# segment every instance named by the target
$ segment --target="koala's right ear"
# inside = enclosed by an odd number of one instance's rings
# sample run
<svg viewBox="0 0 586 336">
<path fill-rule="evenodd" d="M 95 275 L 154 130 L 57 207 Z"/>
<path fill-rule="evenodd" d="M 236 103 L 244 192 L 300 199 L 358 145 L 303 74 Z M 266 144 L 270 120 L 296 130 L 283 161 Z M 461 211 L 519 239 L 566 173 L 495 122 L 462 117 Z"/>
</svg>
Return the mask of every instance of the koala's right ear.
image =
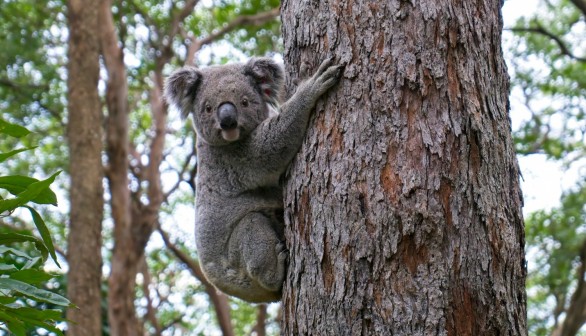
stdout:
<svg viewBox="0 0 586 336">
<path fill-rule="evenodd" d="M 202 75 L 196 68 L 190 67 L 184 67 L 173 72 L 166 80 L 164 90 L 164 96 L 167 102 L 180 110 L 182 119 L 185 119 L 191 111 L 194 100 L 198 89 L 201 83 Z"/>
<path fill-rule="evenodd" d="M 268 103 L 276 107 L 280 103 L 282 94 L 284 77 L 284 72 L 281 66 L 280 66 L 272 59 L 262 57 L 264 58 L 251 58 L 245 65 L 244 70 L 244 74 L 251 77 L 256 82 L 263 97 Z"/>
</svg>

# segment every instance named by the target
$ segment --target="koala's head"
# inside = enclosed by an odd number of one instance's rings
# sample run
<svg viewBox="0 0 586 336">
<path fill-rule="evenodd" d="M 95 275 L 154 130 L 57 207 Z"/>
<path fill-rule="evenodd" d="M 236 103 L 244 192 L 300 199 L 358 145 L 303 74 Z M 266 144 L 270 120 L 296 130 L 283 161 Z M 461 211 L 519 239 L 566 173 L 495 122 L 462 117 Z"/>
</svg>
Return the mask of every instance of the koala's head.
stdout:
<svg viewBox="0 0 586 336">
<path fill-rule="evenodd" d="M 270 58 L 253 58 L 245 64 L 236 64 L 211 67 L 200 70 L 192 67 L 185 67 L 174 72 L 167 80 L 165 86 L 165 97 L 168 102 L 180 110 L 184 119 L 191 113 L 198 136 L 211 145 L 224 145 L 245 138 L 262 122 L 269 117 L 269 105 L 276 106 L 279 102 L 284 79 L 283 69 Z"/>
</svg>

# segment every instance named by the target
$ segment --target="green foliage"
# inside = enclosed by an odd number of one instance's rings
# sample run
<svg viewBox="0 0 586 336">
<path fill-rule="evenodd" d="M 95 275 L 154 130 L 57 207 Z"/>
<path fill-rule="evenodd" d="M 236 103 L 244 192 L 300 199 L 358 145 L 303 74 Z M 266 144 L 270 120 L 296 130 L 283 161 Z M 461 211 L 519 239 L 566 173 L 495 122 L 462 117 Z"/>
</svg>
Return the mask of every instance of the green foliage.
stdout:
<svg viewBox="0 0 586 336">
<path fill-rule="evenodd" d="M 552 324 L 547 317 L 553 312 L 553 319 L 557 320 L 560 316 L 562 310 L 551 309 L 555 307 L 566 307 L 575 287 L 577 274 L 576 269 L 580 263 L 580 251 L 586 243 L 586 180 L 584 180 L 576 187 L 563 195 L 561 206 L 547 211 L 543 210 L 531 214 L 526 220 L 526 235 L 528 250 L 531 260 L 527 285 L 529 305 L 529 327 L 533 335 L 550 335 Z"/>
<path fill-rule="evenodd" d="M 522 94 L 522 102 L 529 113 L 524 122 L 515 133 L 515 140 L 518 152 L 522 154 L 542 153 L 552 160 L 558 161 L 573 169 L 583 168 L 586 156 L 586 66 L 585 19 L 583 13 L 568 0 L 554 0 L 540 2 L 540 8 L 533 17 L 524 17 L 518 20 L 513 28 L 512 53 L 511 61 L 514 71 L 512 78 L 513 88 Z M 577 278 L 583 276 L 576 271 L 581 263 L 580 254 L 586 243 L 586 180 L 581 179 L 576 186 L 563 194 L 560 206 L 535 212 L 526 217 L 526 246 L 529 272 L 527 282 L 528 304 L 528 326 L 530 335 L 550 335 L 555 325 L 562 323 L 577 284 Z"/>
<path fill-rule="evenodd" d="M 8 331 L 18 336 L 26 335 L 27 331 L 37 328 L 43 328 L 58 335 L 64 335 L 54 324 L 65 320 L 61 309 L 40 309 L 30 305 L 40 303 L 61 307 L 67 307 L 72 304 L 62 296 L 42 288 L 42 285 L 54 277 L 42 269 L 49 254 L 58 267 L 59 266 L 54 246 L 47 227 L 41 216 L 29 203 L 56 205 L 57 201 L 56 195 L 49 189 L 50 184 L 54 182 L 58 172 L 47 179 L 40 181 L 36 179 L 24 176 L 0 176 L 0 188 L 15 196 L 7 199 L 0 198 L 0 220 L 19 208 L 27 209 L 31 214 L 35 225 L 41 237 L 40 239 L 27 232 L 16 232 L 12 228 L 5 232 L 0 232 L 0 321 Z M 28 130 L 0 119 L 0 134 L 3 140 L 6 136 L 21 137 L 28 134 Z M 6 159 L 14 155 L 33 148 L 22 149 L 0 154 L 0 158 Z"/>
<path fill-rule="evenodd" d="M 513 47 L 511 60 L 514 70 L 511 82 L 521 90 L 524 97 L 523 102 L 531 114 L 526 122 L 516 133 L 516 144 L 518 152 L 523 154 L 544 153 L 554 159 L 574 160 L 584 156 L 586 148 L 585 132 L 586 128 L 586 60 L 585 55 L 581 55 L 576 51 L 585 50 L 586 45 L 583 37 L 586 31 L 581 13 L 569 0 L 555 0 L 541 3 L 544 10 L 534 17 L 519 19 L 514 28 L 515 35 L 512 42 Z"/>
</svg>

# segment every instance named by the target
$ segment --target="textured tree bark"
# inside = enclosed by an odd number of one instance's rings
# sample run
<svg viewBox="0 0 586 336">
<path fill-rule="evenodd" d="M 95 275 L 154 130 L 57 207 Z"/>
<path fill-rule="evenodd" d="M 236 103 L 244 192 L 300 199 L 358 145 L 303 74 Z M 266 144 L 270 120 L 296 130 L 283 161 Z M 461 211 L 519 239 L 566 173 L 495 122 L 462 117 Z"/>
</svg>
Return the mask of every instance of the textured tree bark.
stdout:
<svg viewBox="0 0 586 336">
<path fill-rule="evenodd" d="M 511 138 L 508 111 L 508 77 L 500 46 L 502 25 L 500 0 L 469 2 L 450 0 L 395 1 L 335 0 L 325 1 L 286 1 L 281 5 L 286 68 L 291 78 L 296 77 L 301 64 L 306 63 L 314 70 L 327 55 L 347 64 L 342 82 L 318 106 L 302 149 L 292 165 L 286 185 L 286 237 L 291 256 L 287 279 L 284 287 L 282 335 L 526 335 L 526 315 L 524 237 L 518 167 Z"/>
<path fill-rule="evenodd" d="M 103 147 L 102 134 L 102 114 L 97 85 L 99 76 L 99 40 L 95 32 L 99 30 L 97 16 L 99 2 L 88 0 L 69 0 L 68 5 L 69 39 L 68 56 L 68 139 L 70 151 L 70 219 L 67 255 L 68 267 L 68 279 L 67 294 L 69 299 L 80 308 L 68 308 L 67 319 L 74 322 L 68 325 L 67 335 L 101 335 L 101 268 L 102 264 L 101 251 L 101 233 L 103 214 L 103 168 L 101 157 Z"/>
</svg>

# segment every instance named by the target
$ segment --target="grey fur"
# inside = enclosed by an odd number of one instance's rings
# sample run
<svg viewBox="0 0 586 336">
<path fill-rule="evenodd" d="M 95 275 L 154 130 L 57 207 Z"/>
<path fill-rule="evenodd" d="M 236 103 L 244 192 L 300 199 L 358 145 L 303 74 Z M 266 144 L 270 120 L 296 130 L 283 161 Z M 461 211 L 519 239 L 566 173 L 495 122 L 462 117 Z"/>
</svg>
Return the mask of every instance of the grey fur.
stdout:
<svg viewBox="0 0 586 336">
<path fill-rule="evenodd" d="M 315 75 L 301 84 L 292 98 L 278 108 L 284 77 L 283 70 L 273 60 L 266 58 L 253 58 L 248 63 L 211 67 L 200 70 L 188 67 L 175 71 L 166 81 L 165 94 L 167 101 L 179 109 L 184 117 L 191 113 L 197 134 L 198 172 L 196 203 L 196 244 L 201 265 L 208 280 L 222 291 L 250 302 L 269 302 L 279 300 L 286 271 L 288 253 L 283 242 L 283 197 L 279 179 L 297 152 L 304 138 L 310 114 L 318 98 L 339 81 L 342 66 L 332 66 L 334 60 L 330 59 L 323 62 Z M 225 111 L 236 111 L 237 129 L 221 129 L 218 108 L 226 103 L 230 103 L 231 108 Z M 271 113 L 271 107 L 280 109 L 278 113 Z"/>
</svg>

